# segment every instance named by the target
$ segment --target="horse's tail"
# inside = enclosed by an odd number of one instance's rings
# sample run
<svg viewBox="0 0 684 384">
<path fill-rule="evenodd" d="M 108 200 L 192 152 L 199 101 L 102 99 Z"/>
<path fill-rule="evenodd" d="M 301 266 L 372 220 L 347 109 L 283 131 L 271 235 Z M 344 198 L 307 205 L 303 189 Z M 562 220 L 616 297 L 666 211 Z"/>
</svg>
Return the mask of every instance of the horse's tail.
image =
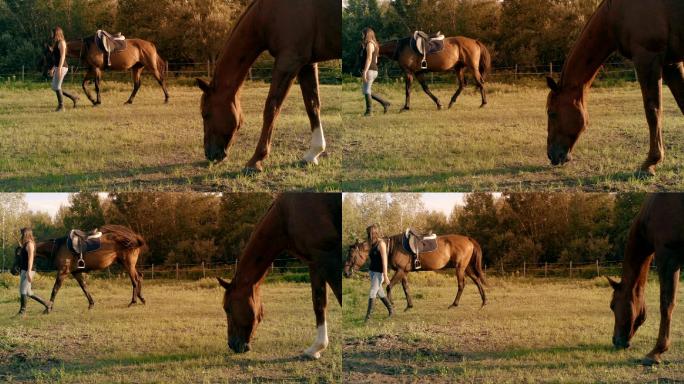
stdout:
<svg viewBox="0 0 684 384">
<path fill-rule="evenodd" d="M 109 224 L 101 227 L 100 230 L 103 234 L 110 234 L 114 241 L 129 249 L 146 248 L 147 245 L 143 237 L 129 228 L 125 226 Z"/>
<path fill-rule="evenodd" d="M 479 41 L 476 41 L 480 49 L 480 56 L 479 71 L 482 77 L 482 81 L 484 82 L 491 70 L 491 56 L 489 51 L 484 44 Z"/>
<path fill-rule="evenodd" d="M 470 237 L 470 240 L 473 244 L 474 248 L 469 267 L 470 266 L 475 274 L 484 285 L 487 285 L 482 267 L 483 252 L 478 242 Z"/>
</svg>

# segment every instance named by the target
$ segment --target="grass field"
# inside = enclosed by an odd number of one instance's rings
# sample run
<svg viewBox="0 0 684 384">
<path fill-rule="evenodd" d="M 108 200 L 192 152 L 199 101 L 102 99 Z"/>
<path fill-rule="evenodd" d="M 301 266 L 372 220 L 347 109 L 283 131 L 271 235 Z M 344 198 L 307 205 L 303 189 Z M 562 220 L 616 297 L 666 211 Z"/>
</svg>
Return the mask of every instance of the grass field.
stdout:
<svg viewBox="0 0 684 384">
<path fill-rule="evenodd" d="M 481 310 L 477 288 L 468 280 L 459 308 L 447 310 L 456 293 L 455 278 L 426 272 L 410 276 L 414 298 L 414 309 L 404 313 L 405 301 L 400 287 L 393 292 L 397 313 L 389 320 L 385 308 L 378 301 L 372 318 L 366 326 L 363 322 L 366 308 L 369 282 L 365 279 L 344 280 L 343 325 L 343 381 L 350 382 L 395 383 L 399 382 L 518 383 L 538 382 L 549 383 L 668 383 L 684 381 L 684 308 L 676 308 L 673 318 L 671 350 L 664 355 L 664 364 L 649 369 L 637 363 L 655 344 L 659 319 L 657 282 L 650 281 L 647 291 L 649 316 L 633 340 L 632 349 L 625 351 L 613 351 L 611 343 L 613 316 L 609 308 L 611 291 L 605 279 L 583 280 L 552 279 L 490 278 L 488 290 L 489 304 Z"/>
<path fill-rule="evenodd" d="M 210 167 L 204 157 L 202 120 L 199 112 L 200 90 L 194 87 L 172 86 L 169 91 L 171 96 L 168 106 L 163 104 L 163 95 L 157 84 L 145 81 L 133 105 L 123 105 L 132 90 L 129 83 L 104 82 L 103 105 L 96 108 L 91 106 L 76 83 L 69 83 L 64 89 L 75 91 L 81 96 L 81 106 L 73 111 L 67 99 L 67 112 L 59 114 L 53 113 L 56 103 L 55 95 L 46 83 L 43 87 L 18 88 L 5 85 L 0 86 L 0 191 L 154 190 L 259 191 L 312 190 L 321 191 L 340 190 L 341 144 L 341 122 L 337 86 L 322 85 L 321 95 L 323 107 L 322 118 L 328 144 L 327 156 L 322 158 L 318 167 L 300 167 L 296 165 L 308 148 L 311 135 L 299 87 L 295 85 L 286 101 L 282 114 L 276 124 L 272 153 L 266 164 L 265 172 L 256 176 L 245 176 L 240 172 L 253 153 L 262 127 L 262 112 L 268 90 L 268 83 L 248 83 L 243 91 L 242 100 L 245 122 L 227 159 Z"/>
<path fill-rule="evenodd" d="M 210 279 L 194 282 L 146 281 L 143 290 L 149 304 L 127 308 L 131 290 L 125 279 L 103 280 L 98 278 L 89 282 L 96 304 L 89 312 L 86 299 L 73 279 L 68 279 L 59 294 L 53 314 L 41 315 L 39 304 L 31 301 L 28 308 L 28 319 L 20 320 L 13 317 L 18 308 L 17 280 L 4 275 L 5 287 L 0 286 L 0 383 L 201 383 L 274 382 L 339 382 L 341 373 L 341 337 L 340 332 L 341 308 L 330 294 L 329 319 L 330 345 L 318 362 L 301 358 L 301 352 L 313 342 L 315 335 L 315 323 L 308 284 L 284 283 L 267 283 L 263 287 L 265 318 L 258 329 L 250 352 L 238 355 L 228 351 L 226 343 L 226 317 L 221 305 L 223 289 Z M 48 297 L 53 281 L 51 276 L 41 276 L 34 285 L 34 292 Z"/>
<path fill-rule="evenodd" d="M 342 187 L 344 191 L 529 191 L 533 190 L 640 191 L 684 191 L 684 119 L 668 88 L 664 87 L 664 138 L 667 154 L 655 178 L 643 180 L 635 176 L 648 151 L 649 136 L 640 91 L 637 85 L 629 84 L 606 88 L 593 88 L 589 98 L 590 126 L 580 139 L 574 151 L 575 161 L 562 167 L 552 167 L 546 156 L 547 127 L 545 105 L 548 92 L 541 80 L 539 86 L 531 86 L 494 83 L 488 85 L 489 104 L 480 110 L 480 98 L 471 84 L 451 110 L 439 111 L 417 84 L 412 91 L 412 111 L 399 113 L 404 101 L 403 83 L 377 85 L 374 89 L 392 102 L 391 111 L 383 115 L 378 103 L 374 104 L 375 116 L 363 119 L 364 104 L 358 84 L 344 83 L 342 95 L 342 116 L 344 128 L 344 145 Z M 431 88 L 446 106 L 456 87 L 451 85 L 435 85 Z"/>
</svg>

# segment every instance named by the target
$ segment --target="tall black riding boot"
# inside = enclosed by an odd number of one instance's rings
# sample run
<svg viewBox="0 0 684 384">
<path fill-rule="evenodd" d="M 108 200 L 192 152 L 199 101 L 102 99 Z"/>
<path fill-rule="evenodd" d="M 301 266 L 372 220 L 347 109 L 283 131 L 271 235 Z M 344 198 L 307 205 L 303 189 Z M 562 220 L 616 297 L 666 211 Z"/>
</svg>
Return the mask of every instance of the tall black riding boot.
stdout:
<svg viewBox="0 0 684 384">
<path fill-rule="evenodd" d="M 76 108 L 77 106 L 77 101 L 79 100 L 79 96 L 77 95 L 73 95 L 64 91 L 62 91 L 62 94 L 73 101 L 73 107 Z"/>
<path fill-rule="evenodd" d="M 23 318 L 25 315 L 26 311 L 27 299 L 27 295 L 23 295 L 23 293 L 20 298 L 20 309 L 16 316 Z"/>
<path fill-rule="evenodd" d="M 392 305 L 387 298 L 388 297 L 384 297 L 380 298 L 382 302 L 385 306 L 387 309 L 389 313 L 389 316 L 387 317 L 392 317 L 393 313 L 394 313 Z"/>
<path fill-rule="evenodd" d="M 57 94 L 58 105 L 57 110 L 56 108 L 55 112 L 63 111 L 63 94 L 61 90 L 58 90 L 54 92 Z"/>
<path fill-rule="evenodd" d="M 368 303 L 368 307 L 366 316 L 364 322 L 367 322 L 370 318 L 373 309 L 374 303 L 374 299 L 370 298 L 369 297 Z"/>
<path fill-rule="evenodd" d="M 382 104 L 384 111 L 386 114 L 391 104 L 390 103 L 379 96 L 378 96 L 374 94 L 372 96 L 373 99 Z"/>
<path fill-rule="evenodd" d="M 365 96 L 366 110 L 364 116 L 371 116 L 372 114 L 372 100 L 370 95 L 363 95 Z"/>
<path fill-rule="evenodd" d="M 49 311 L 49 306 L 47 302 L 38 296 L 36 295 L 31 295 L 30 298 L 36 301 L 41 304 L 45 307 L 45 309 L 44 313 L 48 313 Z"/>
</svg>

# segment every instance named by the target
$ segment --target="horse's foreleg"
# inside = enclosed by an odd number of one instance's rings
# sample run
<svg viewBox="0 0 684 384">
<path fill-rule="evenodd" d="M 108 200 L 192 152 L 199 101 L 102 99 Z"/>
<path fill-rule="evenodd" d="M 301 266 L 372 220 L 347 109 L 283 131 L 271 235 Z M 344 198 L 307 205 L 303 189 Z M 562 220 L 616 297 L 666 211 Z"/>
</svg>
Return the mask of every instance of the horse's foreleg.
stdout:
<svg viewBox="0 0 684 384">
<path fill-rule="evenodd" d="M 656 344 L 652 351 L 647 354 L 642 363 L 648 365 L 659 364 L 661 360 L 661 354 L 667 351 L 670 345 L 670 328 L 672 315 L 676 300 L 676 295 L 680 271 L 680 267 L 676 261 L 679 255 L 666 249 L 660 250 L 656 250 L 656 262 L 658 266 L 658 272 L 660 284 L 660 322 L 658 339 Z"/>
<path fill-rule="evenodd" d="M 479 293 L 481 297 L 482 303 L 481 307 L 483 307 L 487 304 L 486 294 L 484 290 L 483 285 L 480 279 L 470 267 L 466 268 L 466 273 L 476 285 L 479 291 Z"/>
<path fill-rule="evenodd" d="M 403 110 L 410 110 L 410 105 L 411 89 L 413 78 L 413 74 L 407 71 L 405 73 L 405 104 L 403 108 Z"/>
<path fill-rule="evenodd" d="M 131 73 L 134 86 L 132 93 L 129 98 L 125 103 L 126 104 L 132 104 L 135 97 L 141 85 L 141 75 L 144 67 L 140 66 L 138 67 L 134 67 L 131 69 Z"/>
<path fill-rule="evenodd" d="M 423 73 L 418 73 L 416 77 L 420 84 L 424 92 L 436 103 L 438 110 L 442 110 L 442 105 L 438 98 L 430 91 Z"/>
<path fill-rule="evenodd" d="M 316 339 L 310 347 L 304 351 L 305 355 L 311 358 L 316 359 L 320 358 L 321 354 L 327 347 L 329 342 L 328 338 L 326 318 L 327 294 L 327 287 L 324 277 L 310 268 L 310 275 L 312 292 L 313 306 L 316 318 L 317 334 Z"/>
<path fill-rule="evenodd" d="M 684 115 L 684 64 L 681 63 L 676 64 L 666 65 L 663 72 L 665 81 L 669 87 L 673 95 L 676 100 L 681 111 Z"/>
<path fill-rule="evenodd" d="M 465 276 L 464 269 L 457 266 L 456 270 L 456 274 L 458 283 L 458 289 L 457 294 L 454 301 L 449 307 L 449 308 L 453 307 L 457 307 L 459 305 L 460 299 L 464 289 L 465 285 Z"/>
<path fill-rule="evenodd" d="M 646 160 L 642 165 L 641 170 L 649 175 L 655 175 L 656 166 L 664 157 L 664 149 L 662 137 L 662 72 L 663 72 L 660 55 L 654 54 L 643 54 L 634 58 L 634 61 L 642 92 L 644 106 L 650 134 L 650 147 L 648 156 Z"/>
<path fill-rule="evenodd" d="M 101 72 L 97 69 L 95 69 L 95 74 L 94 83 L 96 94 L 96 100 L 95 105 L 100 105 L 101 103 L 100 80 L 101 82 Z"/>
<path fill-rule="evenodd" d="M 278 57 L 274 66 L 271 84 L 264 111 L 262 131 L 255 152 L 252 157 L 247 163 L 245 167 L 245 173 L 251 173 L 263 171 L 263 162 L 268 156 L 270 152 L 272 133 L 275 125 L 275 121 L 279 115 L 283 102 L 287 95 L 296 75 L 302 66 L 299 60 L 295 60 L 288 57 Z"/>
<path fill-rule="evenodd" d="M 310 122 L 312 133 L 310 147 L 303 158 L 304 163 L 318 164 L 318 157 L 325 151 L 326 143 L 320 117 L 320 104 L 319 89 L 318 68 L 316 64 L 307 64 L 299 71 L 298 78 L 306 109 Z"/>
<path fill-rule="evenodd" d="M 394 305 L 393 299 L 392 298 L 391 291 L 395 284 L 401 280 L 403 274 L 402 274 L 400 270 L 397 270 L 392 277 L 386 288 L 386 290 L 387 298 L 392 305 Z"/>
<path fill-rule="evenodd" d="M 456 71 L 457 77 L 459 84 L 459 86 L 454 94 L 451 99 L 448 107 L 449 109 L 456 103 L 457 99 L 463 91 L 465 84 L 464 68 L 462 67 Z"/>
<path fill-rule="evenodd" d="M 87 87 L 90 83 L 92 78 L 94 77 L 94 73 L 90 71 L 85 74 L 82 84 L 82 87 L 84 91 L 84 92 L 89 100 L 93 105 L 97 105 L 96 101 L 92 96 L 90 92 Z"/>
<path fill-rule="evenodd" d="M 402 283 L 402 287 L 404 291 L 407 302 L 407 305 L 406 310 L 413 308 L 413 306 L 411 294 L 407 276 L 403 275 L 401 283 Z"/>
<path fill-rule="evenodd" d="M 52 311 L 55 299 L 59 290 L 60 290 L 62 284 L 67 275 L 68 272 L 64 271 L 59 271 L 56 277 L 56 278 L 51 295 L 49 304 L 48 313 Z"/>
<path fill-rule="evenodd" d="M 87 289 L 86 283 L 82 272 L 72 272 L 72 275 L 74 278 L 78 283 L 85 295 L 88 300 L 89 304 L 89 305 L 88 309 L 92 309 L 94 307 L 95 303 L 91 295 Z"/>
</svg>

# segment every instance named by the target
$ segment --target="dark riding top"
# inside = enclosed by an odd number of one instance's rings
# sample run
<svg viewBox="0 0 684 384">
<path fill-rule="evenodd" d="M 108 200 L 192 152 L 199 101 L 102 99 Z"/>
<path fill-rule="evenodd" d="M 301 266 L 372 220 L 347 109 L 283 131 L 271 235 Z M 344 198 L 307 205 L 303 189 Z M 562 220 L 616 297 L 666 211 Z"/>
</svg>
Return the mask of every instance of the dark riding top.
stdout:
<svg viewBox="0 0 684 384">
<path fill-rule="evenodd" d="M 371 62 L 369 67 L 369 71 L 370 70 L 378 71 L 378 66 L 377 66 L 379 50 L 378 45 L 372 42 L 368 43 L 373 44 L 374 48 L 373 52 L 372 53 Z M 368 58 L 367 45 L 366 43 L 363 48 L 363 55 L 364 63 L 366 62 Z"/>
<path fill-rule="evenodd" d="M 382 273 L 383 271 L 382 259 L 379 245 L 381 244 L 382 240 L 380 240 L 374 244 L 371 249 L 369 253 L 370 261 L 370 265 L 369 270 L 373 272 L 378 272 Z"/>
<path fill-rule="evenodd" d="M 20 259 L 19 264 L 20 270 L 28 271 L 28 267 L 29 255 L 27 248 L 28 242 L 22 246 L 20 253 Z M 34 263 L 33 268 L 35 271 L 35 265 Z"/>
<path fill-rule="evenodd" d="M 60 46 L 59 42 L 57 42 L 54 49 L 53 50 L 53 66 L 56 67 L 58 66 L 61 59 L 61 55 Z M 65 57 L 65 59 L 63 67 L 68 67 Z"/>
</svg>

